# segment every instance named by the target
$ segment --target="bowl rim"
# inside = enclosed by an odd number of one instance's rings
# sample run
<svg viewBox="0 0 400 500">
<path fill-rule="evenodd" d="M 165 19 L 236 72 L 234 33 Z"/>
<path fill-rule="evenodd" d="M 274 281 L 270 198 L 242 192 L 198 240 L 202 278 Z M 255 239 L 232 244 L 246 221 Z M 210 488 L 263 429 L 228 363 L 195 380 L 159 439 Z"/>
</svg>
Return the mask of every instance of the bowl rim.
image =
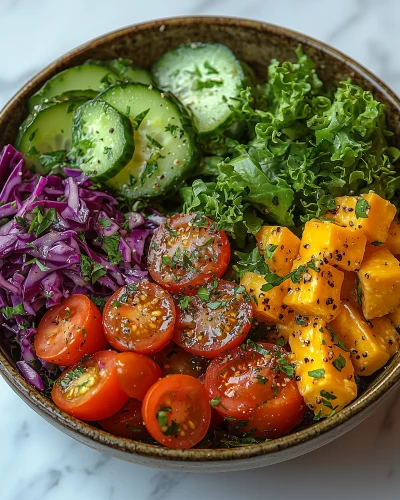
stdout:
<svg viewBox="0 0 400 500">
<path fill-rule="evenodd" d="M 400 380 L 400 352 L 393 358 L 373 387 L 369 388 L 358 398 L 338 413 L 309 427 L 281 438 L 245 447 L 224 449 L 201 449 L 179 450 L 171 449 L 118 437 L 68 415 L 28 383 L 0 348 L 0 372 L 12 389 L 26 402 L 43 416 L 75 437 L 82 436 L 87 444 L 92 440 L 99 444 L 121 452 L 172 461 L 206 462 L 227 460 L 231 461 L 275 453 L 282 450 L 292 448 L 325 434 L 343 424 L 353 417 L 364 412 L 378 402 Z M 296 31 L 269 23 L 245 18 L 225 16 L 177 16 L 142 22 L 109 32 L 84 43 L 62 55 L 39 72 L 25 84 L 9 100 L 0 112 L 0 122 L 6 119 L 10 109 L 28 96 L 42 82 L 62 67 L 69 58 L 82 55 L 89 49 L 128 34 L 133 35 L 153 29 L 164 30 L 185 24 L 190 26 L 199 24 L 227 26 L 267 32 L 284 37 L 313 48 L 328 55 L 345 64 L 349 69 L 363 77 L 377 90 L 384 94 L 396 108 L 400 108 L 400 99 L 383 81 L 363 66 L 340 51 L 323 42 Z"/>
</svg>

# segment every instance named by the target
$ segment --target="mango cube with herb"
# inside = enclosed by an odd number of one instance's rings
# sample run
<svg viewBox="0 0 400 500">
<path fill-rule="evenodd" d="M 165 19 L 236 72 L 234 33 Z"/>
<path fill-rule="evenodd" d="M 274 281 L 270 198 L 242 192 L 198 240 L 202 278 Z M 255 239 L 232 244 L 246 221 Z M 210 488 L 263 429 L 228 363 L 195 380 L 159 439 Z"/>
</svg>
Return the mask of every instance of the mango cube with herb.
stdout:
<svg viewBox="0 0 400 500">
<path fill-rule="evenodd" d="M 367 238 L 368 242 L 379 242 L 384 243 L 388 235 L 390 225 L 396 214 L 396 209 L 394 205 L 373 192 L 358 196 L 346 196 L 335 198 L 336 209 L 327 214 L 328 217 L 332 217 L 338 224 L 351 228 L 352 230 L 362 232 Z"/>
<path fill-rule="evenodd" d="M 387 363 L 390 356 L 387 351 L 384 339 L 375 333 L 374 329 L 366 322 L 361 313 L 352 305 L 346 303 L 342 305 L 341 312 L 334 321 L 330 324 L 330 328 L 341 338 L 351 354 L 351 358 L 357 375 L 367 376 L 372 374 Z"/>
<path fill-rule="evenodd" d="M 292 357 L 295 364 L 295 378 L 300 392 L 309 408 L 320 417 L 327 417 L 334 411 L 339 411 L 357 397 L 357 388 L 354 376 L 354 369 L 349 354 L 340 340 L 328 330 L 324 321 L 318 318 L 309 318 L 305 317 L 301 320 L 297 319 L 298 324 L 288 340 L 292 351 Z"/>
<path fill-rule="evenodd" d="M 389 249 L 392 254 L 396 255 L 400 255 L 400 221 L 397 215 L 393 220 L 389 228 L 387 238 L 385 242 L 385 246 Z"/>
<path fill-rule="evenodd" d="M 258 321 L 272 323 L 283 323 L 287 322 L 290 315 L 293 315 L 293 310 L 284 303 L 283 300 L 286 294 L 287 288 L 285 283 L 275 287 L 266 292 L 262 291 L 261 287 L 267 283 L 263 275 L 251 272 L 247 272 L 240 280 L 240 284 L 244 286 L 252 301 L 254 314 Z"/>
<path fill-rule="evenodd" d="M 350 228 L 337 225 L 337 224 L 314 219 L 306 222 L 300 245 L 300 255 L 303 260 L 310 260 L 314 258 L 324 259 L 323 261 L 343 270 L 352 271 L 357 271 L 359 268 L 364 255 L 367 239 L 365 235 L 359 232 L 352 231 Z"/>
<path fill-rule="evenodd" d="M 301 269 L 300 265 L 306 268 L 297 283 L 290 282 L 287 294 L 283 302 L 297 313 L 308 316 L 317 316 L 328 322 L 333 320 L 340 313 L 340 297 L 341 289 L 344 277 L 343 272 L 335 268 L 328 264 L 323 264 L 318 267 L 316 265 L 312 270 L 303 260 L 297 259 L 294 263 L 293 269 Z"/>
<path fill-rule="evenodd" d="M 379 318 L 370 319 L 369 323 L 374 334 L 378 336 L 383 339 L 386 349 L 386 350 L 390 357 L 394 356 L 395 353 L 399 350 L 400 344 L 400 336 L 395 327 L 392 323 L 388 317 L 383 317 Z"/>
<path fill-rule="evenodd" d="M 257 243 L 260 253 L 264 255 L 265 262 L 269 265 L 270 271 L 279 275 L 283 276 L 289 273 L 292 267 L 292 263 L 299 253 L 300 239 L 286 227 L 276 226 L 262 226 L 256 235 Z"/>
<path fill-rule="evenodd" d="M 362 294 L 362 306 L 364 317 L 370 319 L 377 317 L 381 317 L 394 312 L 400 305 L 400 263 L 385 246 L 370 246 L 367 249 L 358 274 L 357 272 Z"/>
</svg>

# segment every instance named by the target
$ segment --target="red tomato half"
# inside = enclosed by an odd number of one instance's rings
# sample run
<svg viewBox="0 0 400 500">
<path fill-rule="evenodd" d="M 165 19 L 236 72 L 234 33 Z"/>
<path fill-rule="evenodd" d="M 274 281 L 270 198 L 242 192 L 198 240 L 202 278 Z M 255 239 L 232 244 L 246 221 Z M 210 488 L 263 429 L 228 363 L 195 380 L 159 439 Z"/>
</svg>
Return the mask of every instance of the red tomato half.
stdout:
<svg viewBox="0 0 400 500">
<path fill-rule="evenodd" d="M 103 330 L 101 313 L 95 305 L 86 295 L 74 294 L 46 312 L 39 324 L 34 340 L 35 352 L 41 359 L 62 366 L 69 366 L 78 362 L 86 355 L 90 355 L 107 347 L 107 342 Z"/>
<path fill-rule="evenodd" d="M 122 351 L 133 351 L 144 354 L 154 353 L 162 349 L 171 339 L 174 327 L 176 314 L 174 302 L 171 296 L 158 285 L 146 280 L 136 284 L 127 285 L 118 290 L 108 301 L 103 312 L 103 321 L 105 333 L 108 341 L 115 349 Z"/>
<path fill-rule="evenodd" d="M 154 355 L 154 359 L 160 367 L 164 376 L 175 374 L 186 374 L 198 378 L 205 375 L 206 369 L 209 363 L 209 360 L 199 356 L 194 355 L 184 350 L 173 342 L 170 342 L 165 348 Z"/>
<path fill-rule="evenodd" d="M 197 295 L 183 298 L 187 301 L 182 305 L 184 300 L 178 300 L 178 316 L 173 340 L 184 349 L 194 354 L 210 358 L 216 357 L 220 353 L 233 348 L 241 344 L 249 331 L 253 314 L 251 302 L 243 293 L 242 288 L 231 282 L 220 280 L 215 281 L 199 289 Z"/>
<path fill-rule="evenodd" d="M 198 379 L 187 375 L 172 375 L 163 378 L 153 385 L 146 395 L 143 403 L 142 412 L 144 421 L 147 429 L 154 439 L 160 443 L 170 448 L 187 449 L 193 447 L 203 439 L 206 434 L 210 424 L 211 411 L 206 390 Z"/>
<path fill-rule="evenodd" d="M 116 355 L 116 363 L 120 384 L 122 388 L 130 398 L 134 398 L 142 401 L 148 389 L 162 376 L 161 368 L 151 359 L 144 355 L 131 352 L 123 352 Z"/>
<path fill-rule="evenodd" d="M 288 380 L 284 385 L 280 386 L 274 398 L 269 400 L 262 406 L 255 410 L 254 414 L 245 422 L 241 421 L 239 426 L 231 425 L 231 433 L 238 434 L 246 433 L 256 438 L 273 439 L 281 437 L 287 434 L 293 429 L 300 424 L 305 413 L 306 407 L 303 398 L 300 394 L 295 380 Z"/>
<path fill-rule="evenodd" d="M 135 399 L 130 399 L 123 408 L 113 415 L 103 420 L 97 422 L 107 431 L 118 436 L 134 440 L 141 439 L 145 439 L 149 437 L 149 434 L 144 424 L 141 410 L 142 406 L 141 402 Z"/>
<path fill-rule="evenodd" d="M 187 215 L 176 215 L 160 226 L 153 235 L 148 255 L 149 272 L 154 280 L 165 288 L 172 292 L 187 291 L 200 286 L 216 277 L 221 278 L 228 267 L 230 258 L 230 246 L 228 238 L 223 231 L 219 231 L 211 220 L 200 214 L 189 214 Z"/>
<path fill-rule="evenodd" d="M 52 399 L 57 406 L 67 413 L 77 418 L 90 421 L 108 418 L 123 407 L 129 398 L 120 386 L 116 365 L 116 351 L 107 350 L 98 352 L 89 358 L 63 372 L 54 385 L 52 391 Z"/>
<path fill-rule="evenodd" d="M 212 361 L 207 370 L 205 383 L 212 405 L 217 411 L 238 421 L 237 426 L 240 430 L 253 428 L 247 425 L 248 421 L 254 418 L 257 422 L 257 428 L 261 427 L 265 438 L 281 435 L 289 431 L 300 422 L 305 409 L 303 400 L 293 379 L 293 368 L 288 359 L 286 351 L 275 345 L 262 343 L 248 343 L 247 345 L 239 347 Z M 267 436 L 265 431 L 270 431 L 271 435 Z"/>
</svg>

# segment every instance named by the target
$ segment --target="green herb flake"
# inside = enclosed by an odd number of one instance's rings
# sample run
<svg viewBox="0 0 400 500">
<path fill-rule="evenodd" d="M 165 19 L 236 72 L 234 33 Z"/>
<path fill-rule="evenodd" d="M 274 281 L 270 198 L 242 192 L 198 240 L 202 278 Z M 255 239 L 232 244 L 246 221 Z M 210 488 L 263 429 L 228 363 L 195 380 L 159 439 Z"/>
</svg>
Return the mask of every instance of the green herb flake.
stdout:
<svg viewBox="0 0 400 500">
<path fill-rule="evenodd" d="M 310 371 L 309 370 L 308 375 L 313 378 L 320 379 L 325 377 L 325 369 L 316 369 L 314 370 Z"/>
<path fill-rule="evenodd" d="M 355 214 L 357 218 L 368 218 L 368 216 L 367 211 L 371 208 L 367 201 L 364 197 L 360 196 L 359 196 L 356 203 L 355 210 Z"/>
<path fill-rule="evenodd" d="M 332 364 L 338 371 L 342 371 L 342 370 L 346 365 L 346 361 L 344 357 L 340 354 L 339 354 L 338 358 L 335 359 Z"/>
</svg>

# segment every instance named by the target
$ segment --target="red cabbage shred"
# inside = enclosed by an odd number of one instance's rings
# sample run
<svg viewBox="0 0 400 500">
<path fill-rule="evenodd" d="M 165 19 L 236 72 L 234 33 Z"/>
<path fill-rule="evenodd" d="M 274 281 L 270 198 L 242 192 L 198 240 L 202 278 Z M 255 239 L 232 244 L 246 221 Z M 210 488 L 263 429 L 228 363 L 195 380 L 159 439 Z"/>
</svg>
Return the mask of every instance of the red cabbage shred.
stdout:
<svg viewBox="0 0 400 500">
<path fill-rule="evenodd" d="M 41 391 L 48 391 L 59 372 L 59 368 L 38 358 L 35 353 L 32 343 L 38 321 L 45 311 L 75 293 L 89 295 L 100 307 L 116 289 L 126 284 L 140 281 L 148 276 L 145 260 L 145 247 L 157 226 L 163 221 L 163 217 L 154 210 L 148 209 L 144 213 L 130 212 L 123 214 L 118 210 L 118 201 L 109 194 L 98 189 L 79 169 L 65 168 L 62 176 L 52 175 L 43 176 L 24 168 L 24 157 L 9 144 L 0 153 L 0 225 L 0 316 L 2 343 L 6 343 L 21 372 L 27 381 Z"/>
</svg>

